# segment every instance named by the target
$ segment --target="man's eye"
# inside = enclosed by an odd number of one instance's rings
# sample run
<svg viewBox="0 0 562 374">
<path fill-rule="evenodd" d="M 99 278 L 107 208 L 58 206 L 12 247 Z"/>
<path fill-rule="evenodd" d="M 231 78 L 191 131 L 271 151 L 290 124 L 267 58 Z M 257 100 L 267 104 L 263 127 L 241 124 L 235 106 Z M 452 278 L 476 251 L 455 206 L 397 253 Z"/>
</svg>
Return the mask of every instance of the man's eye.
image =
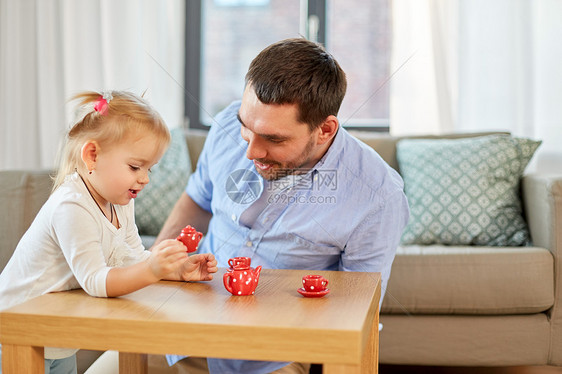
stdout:
<svg viewBox="0 0 562 374">
<path fill-rule="evenodd" d="M 132 165 L 129 165 L 131 170 L 136 171 L 140 170 L 140 167 Z"/>
</svg>

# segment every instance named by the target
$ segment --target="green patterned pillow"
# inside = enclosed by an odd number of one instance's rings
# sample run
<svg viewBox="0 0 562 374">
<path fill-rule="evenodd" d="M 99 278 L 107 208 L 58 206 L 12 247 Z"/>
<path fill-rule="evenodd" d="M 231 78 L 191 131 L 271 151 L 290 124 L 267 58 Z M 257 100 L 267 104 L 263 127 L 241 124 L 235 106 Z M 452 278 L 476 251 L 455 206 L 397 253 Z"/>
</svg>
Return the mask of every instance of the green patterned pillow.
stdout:
<svg viewBox="0 0 562 374">
<path fill-rule="evenodd" d="M 191 172 L 191 165 L 183 128 L 171 129 L 171 142 L 169 147 L 159 163 L 154 166 L 150 175 L 150 181 L 141 192 L 135 201 L 135 218 L 137 226 L 141 235 L 149 235 L 153 236 L 157 235 L 179 197 L 184 190 Z"/>
<path fill-rule="evenodd" d="M 508 135 L 494 135 L 473 138 L 453 139 L 404 139 L 397 143 L 397 157 L 411 211 L 410 220 L 402 236 L 402 244 L 432 244 L 494 246 L 519 246 L 531 244 L 527 226 L 522 215 L 522 206 L 519 195 L 520 179 L 526 166 L 541 142 L 522 138 L 515 138 Z"/>
</svg>

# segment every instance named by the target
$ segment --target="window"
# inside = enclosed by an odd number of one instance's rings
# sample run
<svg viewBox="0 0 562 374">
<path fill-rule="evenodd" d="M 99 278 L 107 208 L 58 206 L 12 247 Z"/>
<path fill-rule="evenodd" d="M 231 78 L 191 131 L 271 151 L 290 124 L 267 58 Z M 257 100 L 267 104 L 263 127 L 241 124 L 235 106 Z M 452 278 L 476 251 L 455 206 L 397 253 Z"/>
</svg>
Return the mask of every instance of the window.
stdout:
<svg viewBox="0 0 562 374">
<path fill-rule="evenodd" d="M 186 98 L 185 103 L 186 115 L 190 120 L 190 128 L 207 128 L 216 114 L 234 100 L 241 99 L 244 86 L 244 77 L 251 61 L 263 48 L 276 41 L 301 35 L 325 45 L 327 50 L 335 56 L 346 73 L 348 80 L 348 90 L 338 117 L 343 125 L 347 127 L 384 131 L 388 131 L 389 97 L 387 79 L 390 75 L 390 0 L 374 0 L 367 2 L 356 0 L 341 1 L 333 0 L 201 0 L 187 2 L 186 35 Z"/>
<path fill-rule="evenodd" d="M 326 40 L 326 48 L 336 58 L 346 74 L 348 82 L 348 89 L 340 110 L 338 117 L 343 126 L 356 128 L 367 127 L 374 130 L 388 131 L 389 126 L 389 85 L 387 80 L 390 76 L 391 23 L 390 6 L 390 0 L 348 0 L 344 1 L 332 0 L 327 3 Z"/>
</svg>

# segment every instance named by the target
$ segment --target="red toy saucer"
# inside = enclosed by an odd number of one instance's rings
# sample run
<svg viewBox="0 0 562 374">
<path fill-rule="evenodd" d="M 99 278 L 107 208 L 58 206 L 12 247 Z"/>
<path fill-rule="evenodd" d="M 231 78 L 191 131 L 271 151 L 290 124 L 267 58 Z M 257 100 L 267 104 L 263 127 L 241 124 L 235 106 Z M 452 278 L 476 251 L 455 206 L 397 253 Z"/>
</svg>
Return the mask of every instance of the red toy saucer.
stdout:
<svg viewBox="0 0 562 374">
<path fill-rule="evenodd" d="M 326 288 L 325 290 L 321 291 L 313 292 L 315 291 L 307 291 L 303 288 L 302 287 L 296 290 L 305 297 L 313 298 L 317 298 L 322 297 L 326 295 L 330 292 L 330 289 Z"/>
</svg>

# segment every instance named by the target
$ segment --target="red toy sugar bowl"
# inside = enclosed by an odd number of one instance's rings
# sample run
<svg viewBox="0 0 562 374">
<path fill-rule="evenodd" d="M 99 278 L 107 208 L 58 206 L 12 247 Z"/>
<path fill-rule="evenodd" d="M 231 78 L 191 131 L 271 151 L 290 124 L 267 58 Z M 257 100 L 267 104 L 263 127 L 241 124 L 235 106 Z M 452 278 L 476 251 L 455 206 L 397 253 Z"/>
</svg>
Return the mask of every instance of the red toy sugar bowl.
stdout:
<svg viewBox="0 0 562 374">
<path fill-rule="evenodd" d="M 241 265 L 250 267 L 251 265 L 251 258 L 249 257 L 233 257 L 228 260 L 229 269 L 231 270 L 236 266 Z"/>
</svg>

